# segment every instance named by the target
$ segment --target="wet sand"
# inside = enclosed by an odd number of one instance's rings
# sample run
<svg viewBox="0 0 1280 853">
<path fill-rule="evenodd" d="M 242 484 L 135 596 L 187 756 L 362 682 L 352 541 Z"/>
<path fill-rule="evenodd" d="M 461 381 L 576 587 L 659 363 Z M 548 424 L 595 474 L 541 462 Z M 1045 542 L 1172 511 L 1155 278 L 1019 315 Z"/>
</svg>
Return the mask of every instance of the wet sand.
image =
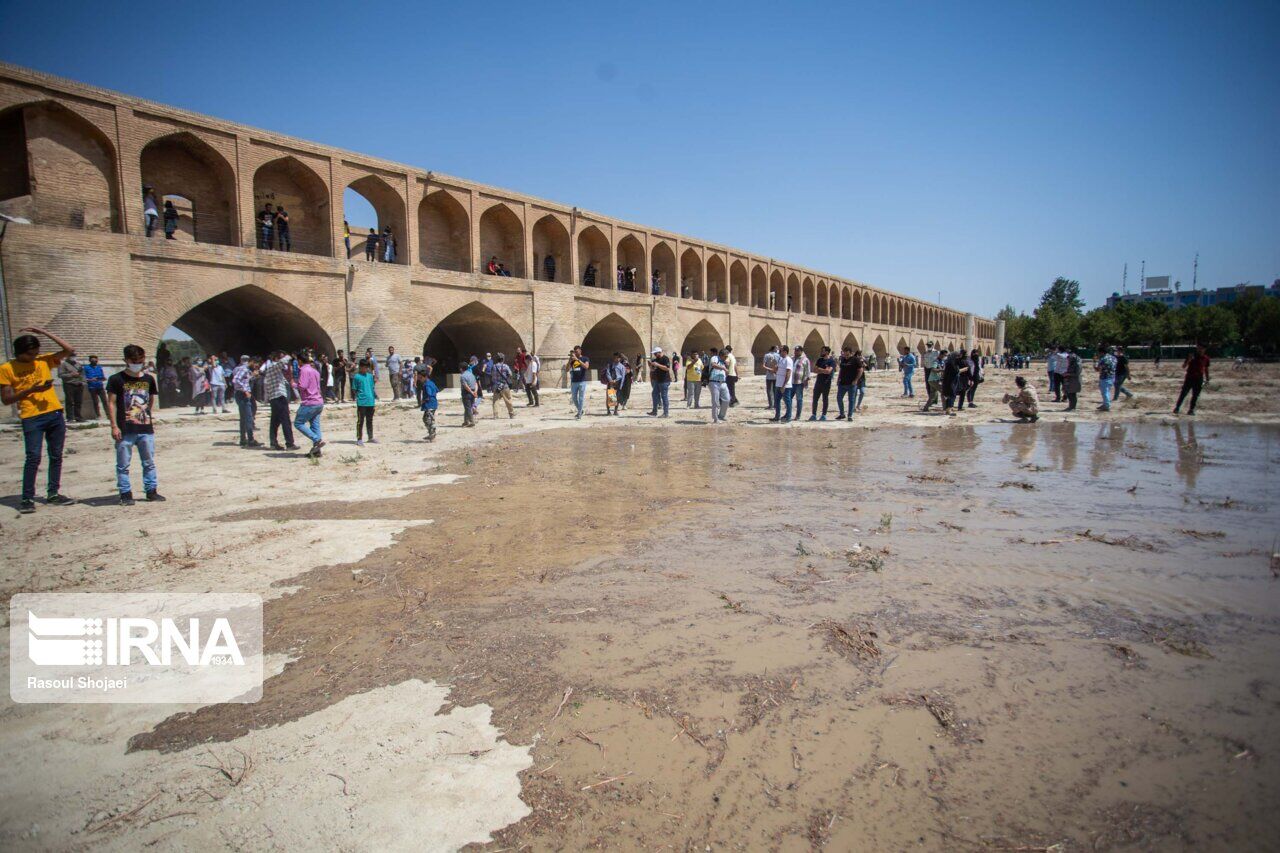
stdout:
<svg viewBox="0 0 1280 853">
<path fill-rule="evenodd" d="M 31 835 L 24 816 L 41 808 L 13 797 L 0 819 L 11 843 L 31 847 L 317 846 L 328 839 L 352 849 L 437 846 L 438 813 L 418 813 L 431 778 L 475 772 L 517 778 L 525 807 L 496 823 L 492 848 L 979 849 L 1268 849 L 1277 832 L 1280 593 L 1270 565 L 1279 516 L 1280 430 L 1270 426 L 1136 421 L 933 426 L 928 418 L 871 429 L 742 426 L 636 429 L 628 417 L 583 428 L 517 432 L 415 461 L 391 453 L 351 466 L 351 484 L 291 501 L 288 482 L 260 504 L 214 502 L 214 526 L 291 537 L 293 549 L 251 569 L 277 589 L 266 610 L 267 650 L 280 665 L 255 706 L 216 706 L 86 725 L 83 735 L 142 764 L 115 789 L 84 791 L 68 807 L 90 827 L 162 790 L 146 820 L 124 819 L 93 833 Z M 217 789 L 192 763 L 205 749 L 244 749 L 261 766 L 283 762 L 311 741 L 336 745 L 307 769 L 321 779 L 312 790 L 294 776 L 263 774 L 281 789 Z M 64 712 L 7 706 L 0 717 L 5 751 L 41 752 L 38 721 Z M 476 735 L 465 748 L 444 747 L 462 712 L 483 707 L 503 737 Z M 351 810 L 372 801 L 395 816 L 394 833 L 376 839 Z M 199 550 L 190 558 L 151 560 L 153 574 L 191 577 L 206 564 Z M 367 478 L 404 467 L 411 487 L 385 496 Z M 406 731 L 422 719 L 443 720 L 432 740 Z M 361 540 L 301 575 L 340 538 Z M 288 810 L 326 830 L 319 837 L 289 824 Z M 370 769 L 392 762 L 397 770 L 365 785 Z M 532 748 L 526 763 L 511 757 L 510 745 Z M 447 703 L 418 687 L 445 684 Z M 51 761 L 54 780 L 76 771 Z M 419 749 L 431 762 L 404 764 Z"/>
</svg>

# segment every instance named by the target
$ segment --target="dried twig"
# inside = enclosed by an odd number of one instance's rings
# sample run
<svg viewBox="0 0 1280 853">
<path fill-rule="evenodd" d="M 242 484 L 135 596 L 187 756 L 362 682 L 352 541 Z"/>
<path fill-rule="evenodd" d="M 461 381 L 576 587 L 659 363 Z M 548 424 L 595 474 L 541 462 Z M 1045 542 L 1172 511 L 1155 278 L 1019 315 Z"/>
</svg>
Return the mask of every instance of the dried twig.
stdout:
<svg viewBox="0 0 1280 853">
<path fill-rule="evenodd" d="M 562 699 L 557 709 L 550 720 L 556 720 L 574 692 L 574 688 L 570 685 L 565 691 Z"/>
<path fill-rule="evenodd" d="M 633 775 L 633 771 L 628 771 L 626 773 L 583 786 L 580 790 L 585 791 L 614 782 L 615 782 Z"/>
<path fill-rule="evenodd" d="M 94 833 L 114 824 L 118 822 L 127 821 L 138 815 L 141 811 L 154 801 L 160 796 L 161 792 L 157 792 L 137 806 L 126 812 L 110 817 L 87 829 L 87 833 Z"/>
</svg>

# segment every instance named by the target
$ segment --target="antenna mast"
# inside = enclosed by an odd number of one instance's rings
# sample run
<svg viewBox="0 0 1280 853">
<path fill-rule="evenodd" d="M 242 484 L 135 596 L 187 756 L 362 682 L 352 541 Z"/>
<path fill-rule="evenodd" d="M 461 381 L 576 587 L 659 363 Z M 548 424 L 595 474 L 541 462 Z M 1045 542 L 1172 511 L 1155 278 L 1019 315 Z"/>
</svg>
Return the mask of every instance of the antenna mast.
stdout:
<svg viewBox="0 0 1280 853">
<path fill-rule="evenodd" d="M 1127 295 L 1127 262 L 1125 262 L 1123 270 L 1122 279 L 1122 293 Z"/>
<path fill-rule="evenodd" d="M 1193 265 L 1193 291 L 1197 289 L 1198 275 L 1198 250 L 1195 255 L 1195 259 Z"/>
</svg>

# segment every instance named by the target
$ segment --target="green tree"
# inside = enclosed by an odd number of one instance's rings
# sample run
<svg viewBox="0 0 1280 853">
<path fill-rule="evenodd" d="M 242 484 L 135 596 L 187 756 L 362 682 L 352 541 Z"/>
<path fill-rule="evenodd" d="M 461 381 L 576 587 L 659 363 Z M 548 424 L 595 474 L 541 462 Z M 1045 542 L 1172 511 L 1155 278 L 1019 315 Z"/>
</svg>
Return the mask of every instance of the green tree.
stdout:
<svg viewBox="0 0 1280 853">
<path fill-rule="evenodd" d="M 1240 324 L 1243 340 L 1250 351 L 1263 354 L 1273 354 L 1280 351 L 1280 298 L 1268 297 L 1257 300 L 1251 307 L 1250 313 Z"/>
<path fill-rule="evenodd" d="M 1210 346 L 1219 346 L 1231 343 L 1238 338 L 1238 334 L 1235 314 L 1231 310 L 1218 306 L 1189 306 L 1167 314 L 1168 327 L 1171 334 L 1168 341 L 1182 343 L 1200 343 Z"/>
<path fill-rule="evenodd" d="M 1042 295 L 1039 310 L 1049 309 L 1066 314 L 1080 315 L 1084 307 L 1085 303 L 1080 294 L 1080 285 L 1078 281 L 1062 277 L 1058 277 Z"/>
<path fill-rule="evenodd" d="M 1124 314 L 1121 310 L 1101 307 L 1086 313 L 1080 321 L 1080 335 L 1086 345 L 1106 344 L 1110 345 L 1127 343 L 1124 320 Z"/>
</svg>

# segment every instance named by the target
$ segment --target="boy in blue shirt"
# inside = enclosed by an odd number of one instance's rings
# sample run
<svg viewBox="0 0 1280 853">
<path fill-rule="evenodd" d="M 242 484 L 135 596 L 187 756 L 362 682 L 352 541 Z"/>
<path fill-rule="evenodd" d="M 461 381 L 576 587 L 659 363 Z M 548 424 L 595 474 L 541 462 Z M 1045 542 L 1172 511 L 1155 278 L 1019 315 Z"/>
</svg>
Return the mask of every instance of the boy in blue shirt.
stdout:
<svg viewBox="0 0 1280 853">
<path fill-rule="evenodd" d="M 359 362 L 358 372 L 351 376 L 351 384 L 357 408 L 357 446 L 364 446 L 363 434 L 367 426 L 369 443 L 377 444 L 373 431 L 373 417 L 376 404 L 375 381 L 370 360 L 366 358 Z"/>
<path fill-rule="evenodd" d="M 420 407 L 423 413 L 423 426 L 428 430 L 427 441 L 433 441 L 436 436 L 435 418 L 438 407 L 438 388 L 431 377 L 431 369 L 428 365 L 420 388 L 422 402 Z"/>
<path fill-rule="evenodd" d="M 90 355 L 89 364 L 83 368 L 83 375 L 86 382 L 88 391 L 93 407 L 95 420 L 107 416 L 107 399 L 105 391 L 105 384 L 106 378 L 104 369 L 99 363 L 97 355 Z"/>
</svg>

